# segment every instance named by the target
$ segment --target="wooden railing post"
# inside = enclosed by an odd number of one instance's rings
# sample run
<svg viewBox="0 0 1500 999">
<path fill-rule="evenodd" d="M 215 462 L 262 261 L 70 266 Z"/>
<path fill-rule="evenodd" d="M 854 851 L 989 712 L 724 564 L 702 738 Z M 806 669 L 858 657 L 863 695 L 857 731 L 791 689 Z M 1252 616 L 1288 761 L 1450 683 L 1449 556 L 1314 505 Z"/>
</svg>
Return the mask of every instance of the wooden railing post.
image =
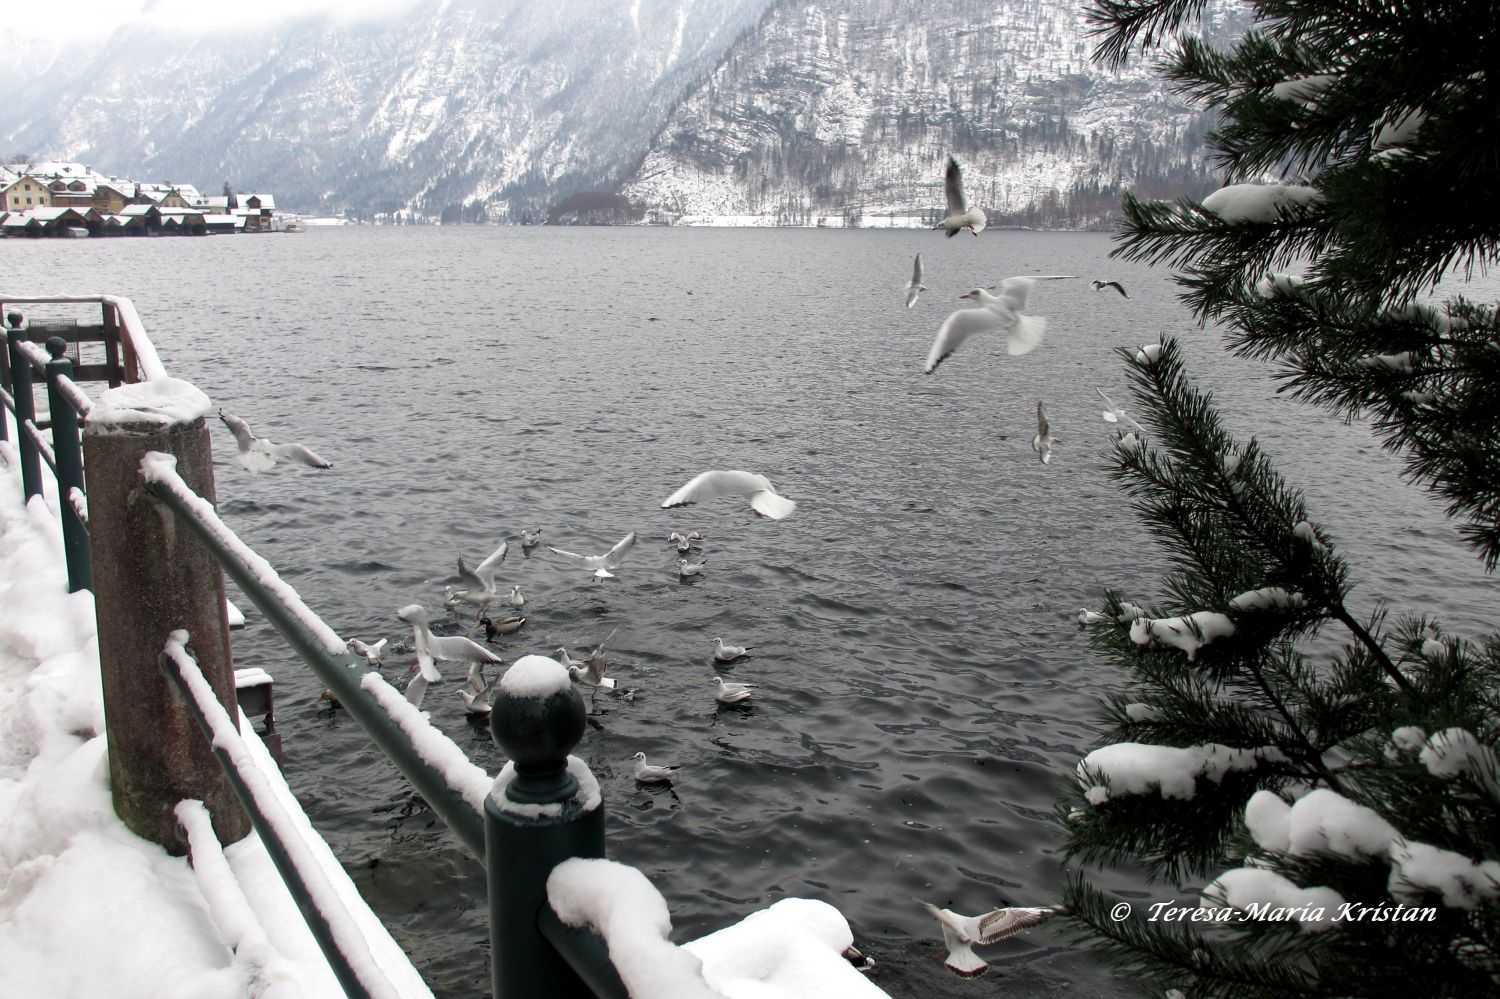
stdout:
<svg viewBox="0 0 1500 999">
<path fill-rule="evenodd" d="M 231 717 L 238 718 L 226 617 L 223 574 L 216 560 L 143 490 L 141 457 L 156 450 L 176 457 L 178 474 L 203 498 L 215 500 L 209 432 L 203 416 L 212 409 L 204 394 L 186 383 L 168 380 L 119 387 L 103 393 L 86 421 L 83 442 L 93 553 L 93 579 L 114 811 L 136 833 L 182 856 L 188 843 L 172 811 L 181 799 L 198 798 L 207 806 L 220 842 L 231 843 L 245 836 L 250 826 L 209 745 L 156 664 L 168 634 L 177 629 L 189 630 L 202 672 Z"/>
</svg>

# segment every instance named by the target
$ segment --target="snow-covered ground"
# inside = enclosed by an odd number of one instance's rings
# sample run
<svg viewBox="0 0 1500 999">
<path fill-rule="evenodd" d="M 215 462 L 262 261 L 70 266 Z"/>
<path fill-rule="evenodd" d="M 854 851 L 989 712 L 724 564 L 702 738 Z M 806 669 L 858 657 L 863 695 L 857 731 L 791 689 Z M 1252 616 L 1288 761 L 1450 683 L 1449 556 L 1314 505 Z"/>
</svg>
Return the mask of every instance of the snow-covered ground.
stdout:
<svg viewBox="0 0 1500 999">
<path fill-rule="evenodd" d="M 0 996 L 45 999 L 106 996 L 116 999 L 211 999 L 325 997 L 343 994 L 256 834 L 219 851 L 201 806 L 186 803 L 178 812 L 193 839 L 197 867 L 130 832 L 116 816 L 111 805 L 93 598 L 89 592 L 68 595 L 55 493 L 44 469 L 47 494 L 25 505 L 14 445 L 0 441 Z M 637 999 L 674 999 L 683 973 L 702 984 L 698 994 L 733 999 L 884 995 L 840 954 L 851 938 L 844 918 L 824 903 L 787 900 L 681 949 L 668 944 L 665 905 L 638 872 L 627 870 L 629 889 L 617 891 L 587 870 L 571 882 L 576 924 L 595 924 L 624 958 L 635 950 L 640 932 L 632 913 L 642 908 L 655 935 L 654 954 L 670 954 L 678 976 L 664 978 L 648 966 L 630 983 Z M 395 997 L 430 997 L 431 993 L 358 894 L 333 855 L 311 827 L 249 724 L 241 724 L 249 750 L 365 938 Z M 624 916 L 625 936 L 619 939 L 599 910 Z"/>
</svg>

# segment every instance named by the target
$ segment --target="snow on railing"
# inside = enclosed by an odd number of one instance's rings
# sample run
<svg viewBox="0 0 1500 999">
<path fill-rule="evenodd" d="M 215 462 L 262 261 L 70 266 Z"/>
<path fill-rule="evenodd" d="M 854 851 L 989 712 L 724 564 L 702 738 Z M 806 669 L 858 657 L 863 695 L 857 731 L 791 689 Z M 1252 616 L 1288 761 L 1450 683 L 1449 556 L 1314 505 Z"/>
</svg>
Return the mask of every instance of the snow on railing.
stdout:
<svg viewBox="0 0 1500 999">
<path fill-rule="evenodd" d="M 420 758 L 441 775 L 449 786 L 463 797 L 476 811 L 482 813 L 484 801 L 495 781 L 480 767 L 472 763 L 462 749 L 445 734 L 431 724 L 425 713 L 412 704 L 376 671 L 371 670 L 361 678 L 360 684 L 408 737 Z"/>
<path fill-rule="evenodd" d="M 236 726 L 186 648 L 190 635 L 179 629 L 170 635 L 163 650 L 163 660 L 171 664 L 173 674 L 194 706 L 201 722 L 211 732 L 211 743 L 263 839 L 274 841 L 280 849 L 272 852 L 272 858 L 290 888 L 302 887 L 313 911 L 305 914 L 322 920 L 322 928 L 308 920 L 315 933 L 323 928 L 332 946 L 324 951 L 347 991 L 352 984 L 369 996 L 399 999 L 401 992 L 388 980 L 371 953 L 362 931 L 305 843 L 264 776 L 256 766 Z"/>
<path fill-rule="evenodd" d="M 88 509 L 86 496 L 82 490 L 76 487 L 70 487 L 67 493 L 67 500 L 81 523 L 86 527 L 88 523 Z"/>
<path fill-rule="evenodd" d="M 79 304 L 96 303 L 113 307 L 119 319 L 121 338 L 127 344 L 137 366 L 142 381 L 149 381 L 167 377 L 167 373 L 159 358 L 153 343 L 146 334 L 144 326 L 131 300 L 123 297 L 103 294 L 89 295 L 17 296 L 0 293 L 0 302 L 7 306 L 21 304 Z"/>
</svg>

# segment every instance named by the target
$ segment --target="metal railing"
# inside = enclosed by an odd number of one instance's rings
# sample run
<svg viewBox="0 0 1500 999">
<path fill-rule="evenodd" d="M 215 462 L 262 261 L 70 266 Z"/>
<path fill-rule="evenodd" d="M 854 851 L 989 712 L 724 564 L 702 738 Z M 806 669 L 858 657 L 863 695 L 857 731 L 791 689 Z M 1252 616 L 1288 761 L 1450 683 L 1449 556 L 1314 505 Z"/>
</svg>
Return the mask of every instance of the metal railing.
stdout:
<svg viewBox="0 0 1500 999">
<path fill-rule="evenodd" d="M 586 708 L 569 681 L 545 698 L 509 696 L 502 685 L 491 712 L 491 733 L 516 771 L 510 780 L 495 782 L 363 661 L 220 518 L 204 494 L 213 495 L 207 426 L 201 416 L 184 425 L 144 429 L 133 444 L 112 433 L 80 435 L 80 421 L 95 405 L 77 383 L 67 337 L 48 337 L 47 356 L 32 343 L 20 315 L 11 313 L 0 377 L 4 405 L 15 415 L 25 499 L 42 494 L 40 462 L 45 460 L 56 476 L 70 591 L 95 589 L 115 809 L 133 830 L 179 853 L 189 848 L 176 808 L 183 800 L 202 799 L 220 838 L 227 842 L 255 827 L 340 983 L 352 998 L 393 996 L 392 987 L 361 960 L 311 864 L 257 786 L 266 777 L 246 761 L 232 717 L 233 684 L 224 614 L 223 573 L 235 582 L 486 870 L 490 912 L 491 982 L 494 996 L 626 999 L 627 992 L 598 935 L 563 925 L 547 903 L 546 880 L 554 867 L 566 859 L 604 857 L 604 814 L 591 773 L 568 753 L 584 735 Z M 123 356 L 101 367 L 111 385 L 167 377 L 129 301 L 108 296 L 36 298 L 0 296 L 0 304 L 99 302 Z M 214 579 L 187 565 L 195 559 L 173 545 L 163 519 L 129 501 L 142 490 L 195 538 Z M 45 378 L 52 442 L 43 439 L 33 400 L 35 374 Z M 197 727 L 207 738 L 192 746 L 164 747 L 168 733 Z M 110 710 L 115 698 L 144 701 L 145 709 Z M 203 761 L 162 778 L 179 757 Z M 168 723 L 161 715 L 175 711 L 191 719 L 187 726 Z M 102 494 L 90 496 L 84 473 L 87 452 L 89 480 Z M 130 598 L 148 588 L 154 599 L 142 602 Z M 92 555 L 97 551 L 101 578 L 96 586 Z M 593 787 L 581 789 L 576 766 Z M 135 770 L 151 777 L 132 783 Z"/>
</svg>

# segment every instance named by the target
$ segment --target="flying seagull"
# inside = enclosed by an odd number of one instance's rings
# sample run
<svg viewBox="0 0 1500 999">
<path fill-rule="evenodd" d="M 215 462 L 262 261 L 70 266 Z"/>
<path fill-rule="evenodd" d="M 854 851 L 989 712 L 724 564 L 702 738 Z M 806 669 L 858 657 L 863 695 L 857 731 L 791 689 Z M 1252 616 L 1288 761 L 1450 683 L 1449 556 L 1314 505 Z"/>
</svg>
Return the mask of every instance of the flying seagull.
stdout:
<svg viewBox="0 0 1500 999">
<path fill-rule="evenodd" d="M 571 565 L 590 570 L 593 574 L 591 578 L 594 582 L 604 578 L 610 578 L 614 575 L 610 570 L 619 566 L 635 544 L 637 537 L 635 532 L 630 532 L 607 552 L 601 555 L 585 556 L 547 546 L 548 550 Z"/>
<path fill-rule="evenodd" d="M 662 508 L 673 508 L 728 495 L 742 495 L 747 497 L 756 516 L 780 520 L 790 516 L 796 506 L 796 502 L 780 496 L 765 476 L 745 471 L 731 470 L 717 470 L 700 473 L 661 503 Z"/>
<path fill-rule="evenodd" d="M 944 176 L 944 190 L 948 215 L 934 228 L 946 230 L 946 235 L 951 238 L 963 229 L 968 229 L 975 237 L 987 226 L 984 211 L 969 207 L 962 188 L 962 173 L 958 162 L 950 155 L 947 161 Z"/>
<path fill-rule="evenodd" d="M 906 287 L 906 308 L 912 308 L 917 300 L 919 292 L 927 290 L 922 283 L 923 275 L 921 253 L 915 255 L 912 276 Z"/>
<path fill-rule="evenodd" d="M 502 540 L 497 549 L 488 556 L 474 569 L 469 569 L 461 555 L 457 562 L 458 574 L 465 584 L 464 588 L 457 589 L 447 588 L 444 605 L 450 607 L 461 601 L 477 606 L 476 622 L 499 595 L 494 582 L 494 570 L 503 562 L 508 551 L 508 543 Z"/>
<path fill-rule="evenodd" d="M 226 412 L 221 408 L 218 415 L 235 437 L 238 445 L 240 463 L 246 470 L 256 473 L 268 470 L 280 459 L 322 469 L 331 468 L 333 464 L 299 443 L 278 444 L 266 438 L 256 437 L 244 420 Z"/>
<path fill-rule="evenodd" d="M 607 658 L 605 647 L 619 628 L 616 628 L 595 648 L 587 660 L 581 662 L 568 659 L 565 647 L 558 650 L 561 655 L 559 661 L 566 659 L 573 664 L 567 667 L 572 679 L 585 684 L 606 689 L 614 689 L 617 681 L 606 676 Z"/>
<path fill-rule="evenodd" d="M 715 698 L 719 703 L 731 704 L 748 699 L 752 696 L 755 685 L 751 684 L 727 682 L 715 675 L 712 679 L 715 685 Z"/>
<path fill-rule="evenodd" d="M 1116 281 L 1103 281 L 1096 279 L 1091 281 L 1091 286 L 1094 291 L 1101 291 L 1107 288 L 1111 288 L 1118 292 L 1121 296 L 1128 299 L 1130 297 L 1122 285 Z"/>
<path fill-rule="evenodd" d="M 942 325 L 930 350 L 924 370 L 930 374 L 969 337 L 979 332 L 1000 331 L 1006 335 L 1008 352 L 1013 355 L 1028 354 L 1040 344 L 1046 329 L 1046 318 L 1021 314 L 1036 279 L 1028 277 L 1011 277 L 1002 282 L 1000 295 L 996 296 L 983 289 L 973 289 L 959 297 L 975 301 L 979 307 L 958 310 L 949 315 Z"/>
<path fill-rule="evenodd" d="M 1105 404 L 1107 408 L 1101 415 L 1106 422 L 1123 425 L 1127 424 L 1143 435 L 1146 430 L 1138 423 L 1131 418 L 1113 402 L 1111 398 L 1100 389 L 1095 387 L 1096 393 Z"/>
<path fill-rule="evenodd" d="M 918 899 L 918 903 L 939 922 L 948 951 L 944 964 L 951 970 L 964 977 L 976 977 L 988 970 L 988 964 L 976 955 L 971 948 L 974 944 L 990 944 L 1013 935 L 1019 931 L 1039 924 L 1053 913 L 1054 909 L 1042 907 L 1019 907 L 1001 908 L 976 916 L 964 916 L 947 909 L 942 909 Z"/>
<path fill-rule="evenodd" d="M 365 658 L 370 667 L 377 667 L 381 665 L 384 651 L 388 643 L 388 638 L 383 638 L 374 644 L 368 644 L 356 638 L 350 638 L 346 644 L 351 648 L 353 652 Z"/>
<path fill-rule="evenodd" d="M 1037 416 L 1038 432 L 1033 438 L 1031 444 L 1032 449 L 1038 454 L 1042 463 L 1046 464 L 1050 463 L 1052 445 L 1056 441 L 1050 434 L 1050 428 L 1043 402 L 1038 400 L 1037 407 Z"/>
<path fill-rule="evenodd" d="M 485 680 L 483 671 L 484 663 L 476 660 L 471 665 L 467 678 L 466 687 L 460 689 L 458 693 L 464 703 L 466 713 L 473 715 L 488 715 L 492 713 L 493 700 L 497 691 L 494 684 Z"/>
<path fill-rule="evenodd" d="M 676 765 L 661 766 L 648 764 L 644 752 L 637 752 L 631 758 L 634 762 L 634 776 L 636 781 L 642 783 L 663 783 L 671 781 L 675 772 L 680 768 Z"/>
<path fill-rule="evenodd" d="M 412 626 L 419 660 L 429 681 L 440 679 L 437 675 L 428 675 L 428 669 L 432 659 L 486 663 L 502 663 L 501 658 L 465 636 L 437 636 L 432 634 L 429 627 L 427 613 L 420 604 L 412 604 L 401 608 L 397 613 L 399 618 Z"/>
</svg>

